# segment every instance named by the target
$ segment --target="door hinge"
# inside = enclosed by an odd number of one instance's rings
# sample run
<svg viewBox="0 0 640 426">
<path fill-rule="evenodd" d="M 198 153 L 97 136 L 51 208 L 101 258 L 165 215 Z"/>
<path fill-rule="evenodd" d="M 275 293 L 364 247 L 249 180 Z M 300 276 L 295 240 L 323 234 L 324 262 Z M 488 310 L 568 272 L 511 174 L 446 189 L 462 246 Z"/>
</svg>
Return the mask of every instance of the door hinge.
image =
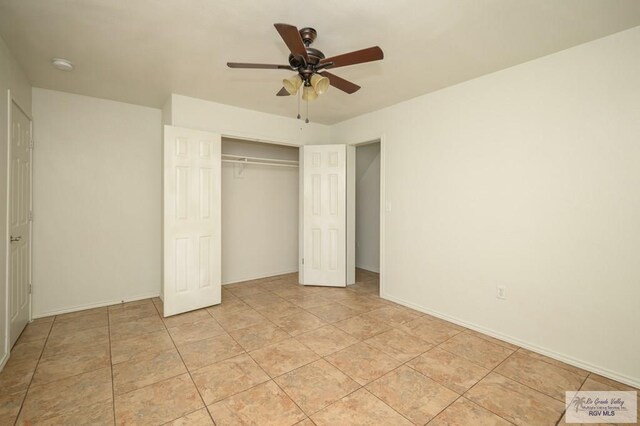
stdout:
<svg viewBox="0 0 640 426">
<path fill-rule="evenodd" d="M 32 284 L 29 284 L 29 294 L 32 294 Z"/>
<path fill-rule="evenodd" d="M 34 142 L 33 138 L 31 138 L 29 144 L 29 148 L 32 149 L 34 148 Z"/>
<path fill-rule="evenodd" d="M 302 265 L 304 265 L 304 258 L 302 258 Z"/>
<path fill-rule="evenodd" d="M 28 219 L 29 221 L 33 221 L 33 211 L 29 211 L 28 215 Z"/>
</svg>

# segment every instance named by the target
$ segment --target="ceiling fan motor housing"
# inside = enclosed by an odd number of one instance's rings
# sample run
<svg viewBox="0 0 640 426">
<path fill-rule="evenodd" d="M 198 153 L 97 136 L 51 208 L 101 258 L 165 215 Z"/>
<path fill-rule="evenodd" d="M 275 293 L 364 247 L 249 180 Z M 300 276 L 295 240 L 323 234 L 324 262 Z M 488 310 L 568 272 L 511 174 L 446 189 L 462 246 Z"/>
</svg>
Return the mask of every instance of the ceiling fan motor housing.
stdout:
<svg viewBox="0 0 640 426">
<path fill-rule="evenodd" d="M 291 54 L 289 56 L 289 63 L 292 68 L 297 69 L 307 86 L 311 76 L 316 72 L 315 68 L 318 64 L 320 60 L 325 58 L 325 55 L 320 50 L 309 47 L 317 37 L 317 30 L 307 27 L 300 30 L 298 30 L 305 46 L 309 60 L 307 63 L 302 57 Z"/>
</svg>

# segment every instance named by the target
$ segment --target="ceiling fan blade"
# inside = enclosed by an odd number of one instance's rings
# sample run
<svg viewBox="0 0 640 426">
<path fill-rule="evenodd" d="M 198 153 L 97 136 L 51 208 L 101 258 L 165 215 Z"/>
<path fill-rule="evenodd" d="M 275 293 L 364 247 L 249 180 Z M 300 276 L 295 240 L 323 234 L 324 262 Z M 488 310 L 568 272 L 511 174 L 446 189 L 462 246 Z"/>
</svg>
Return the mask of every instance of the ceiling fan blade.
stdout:
<svg viewBox="0 0 640 426">
<path fill-rule="evenodd" d="M 301 57 L 305 59 L 305 63 L 309 63 L 309 58 L 303 41 L 297 28 L 294 26 L 287 24 L 279 23 L 274 24 L 276 29 L 289 49 L 292 54 L 296 57 Z"/>
<path fill-rule="evenodd" d="M 356 93 L 361 87 L 353 83 L 335 75 L 325 71 L 320 75 L 327 77 L 329 80 L 331 85 L 349 94 Z"/>
<path fill-rule="evenodd" d="M 264 64 L 246 63 L 240 63 L 228 62 L 227 65 L 230 68 L 256 69 L 281 69 L 292 70 L 290 65 L 285 65 Z"/>
<path fill-rule="evenodd" d="M 380 47 L 377 46 L 369 48 L 360 50 L 320 60 L 319 63 L 322 64 L 330 62 L 334 64 L 327 67 L 328 68 L 334 68 L 351 65 L 381 60 L 385 57 Z"/>
<path fill-rule="evenodd" d="M 279 92 L 276 93 L 276 96 L 290 96 L 290 94 L 284 87 L 282 88 L 281 88 Z"/>
</svg>

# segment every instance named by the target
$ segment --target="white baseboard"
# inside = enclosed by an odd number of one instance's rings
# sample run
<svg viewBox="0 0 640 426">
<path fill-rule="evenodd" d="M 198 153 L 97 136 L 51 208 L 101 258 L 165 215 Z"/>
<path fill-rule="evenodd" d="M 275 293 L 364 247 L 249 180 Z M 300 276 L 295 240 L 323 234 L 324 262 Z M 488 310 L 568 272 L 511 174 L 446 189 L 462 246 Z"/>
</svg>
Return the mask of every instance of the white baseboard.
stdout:
<svg viewBox="0 0 640 426">
<path fill-rule="evenodd" d="M 634 387 L 640 388 L 640 378 L 629 377 L 602 367 L 558 353 L 552 350 L 528 343 L 517 338 L 511 337 L 475 324 L 449 316 L 415 304 L 381 293 L 380 297 L 424 313 L 446 320 L 450 322 L 518 346 L 546 356 L 565 363 Z"/>
<path fill-rule="evenodd" d="M 357 270 L 358 269 L 362 269 L 370 272 L 379 273 L 379 267 L 375 267 L 367 265 L 356 265 Z"/>
<path fill-rule="evenodd" d="M 95 303 L 87 304 L 45 312 L 33 313 L 33 319 L 74 312 L 95 308 L 106 306 L 113 305 L 125 302 L 129 302 L 152 298 L 159 297 L 159 293 L 151 293 L 149 294 L 136 296 L 113 300 L 99 302 Z"/>
<path fill-rule="evenodd" d="M 289 274 L 294 273 L 299 273 L 298 269 L 287 270 L 278 272 L 273 272 L 262 274 L 256 276 L 252 276 L 239 279 L 233 279 L 223 282 L 222 285 L 232 284 L 240 282 L 255 280 L 265 278 L 281 275 Z"/>
</svg>

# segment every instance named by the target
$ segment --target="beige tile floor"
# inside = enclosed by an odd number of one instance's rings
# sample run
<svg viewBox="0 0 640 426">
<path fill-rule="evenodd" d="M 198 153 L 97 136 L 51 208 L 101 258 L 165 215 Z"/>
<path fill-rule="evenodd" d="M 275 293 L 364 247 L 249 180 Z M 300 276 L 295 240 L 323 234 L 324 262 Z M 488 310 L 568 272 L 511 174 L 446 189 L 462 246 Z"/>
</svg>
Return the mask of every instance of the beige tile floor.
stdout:
<svg viewBox="0 0 640 426">
<path fill-rule="evenodd" d="M 0 424 L 83 424 L 264 425 L 448 425 L 505 425 L 510 424 L 553 425 L 563 421 L 565 390 L 631 389 L 613 381 L 379 298 L 378 275 L 358 270 L 358 283 L 347 289 L 297 286 L 297 276 L 289 275 L 224 286 L 222 305 L 163 319 L 160 299 L 139 301 L 36 320 L 27 327 L 12 352 L 11 358 L 0 376 Z"/>
</svg>

